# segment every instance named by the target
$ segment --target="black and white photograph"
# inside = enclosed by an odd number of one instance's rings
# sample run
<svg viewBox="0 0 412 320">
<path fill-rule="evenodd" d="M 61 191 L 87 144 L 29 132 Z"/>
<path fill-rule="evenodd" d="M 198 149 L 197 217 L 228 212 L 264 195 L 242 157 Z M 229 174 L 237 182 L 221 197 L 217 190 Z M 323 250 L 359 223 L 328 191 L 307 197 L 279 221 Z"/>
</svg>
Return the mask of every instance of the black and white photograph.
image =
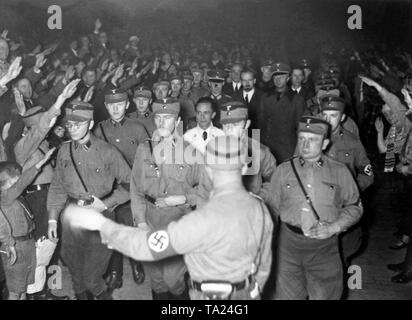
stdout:
<svg viewBox="0 0 412 320">
<path fill-rule="evenodd" d="M 3 306 L 6 300 L 133 300 L 131 307 L 146 309 L 142 301 L 156 300 L 150 309 L 154 318 L 169 319 L 234 316 L 255 318 L 261 306 L 273 309 L 283 300 L 412 300 L 412 0 L 0 0 L 0 299 Z M 264 305 L 255 305 L 254 300 L 265 300 Z"/>
</svg>

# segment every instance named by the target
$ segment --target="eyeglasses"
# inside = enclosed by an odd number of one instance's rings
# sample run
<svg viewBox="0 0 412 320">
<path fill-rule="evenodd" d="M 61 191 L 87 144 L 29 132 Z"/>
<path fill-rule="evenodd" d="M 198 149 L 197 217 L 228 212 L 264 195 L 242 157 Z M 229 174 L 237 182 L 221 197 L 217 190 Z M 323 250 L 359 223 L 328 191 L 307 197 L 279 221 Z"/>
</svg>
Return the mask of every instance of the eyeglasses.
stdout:
<svg viewBox="0 0 412 320">
<path fill-rule="evenodd" d="M 69 129 L 73 128 L 74 129 L 79 129 L 80 127 L 89 123 L 89 121 L 84 121 L 86 122 L 66 122 L 65 125 L 66 128 Z"/>
</svg>

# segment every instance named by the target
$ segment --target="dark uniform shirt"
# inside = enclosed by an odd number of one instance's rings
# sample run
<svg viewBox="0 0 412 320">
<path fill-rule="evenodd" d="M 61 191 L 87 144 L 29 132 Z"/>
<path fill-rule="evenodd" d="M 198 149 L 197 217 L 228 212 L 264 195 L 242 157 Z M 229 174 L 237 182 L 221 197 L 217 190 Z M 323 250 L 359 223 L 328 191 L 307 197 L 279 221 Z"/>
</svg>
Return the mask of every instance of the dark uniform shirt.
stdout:
<svg viewBox="0 0 412 320">
<path fill-rule="evenodd" d="M 33 218 L 27 205 L 23 199 L 18 200 L 24 190 L 33 180 L 39 172 L 34 165 L 31 168 L 24 171 L 20 177 L 14 185 L 8 189 L 2 191 L 0 205 L 1 203 L 1 209 L 4 213 L 10 225 L 13 237 L 20 237 L 28 234 L 35 229 Z"/>
<path fill-rule="evenodd" d="M 303 185 L 311 199 L 316 210 L 321 220 L 332 223 L 339 219 L 341 229 L 345 230 L 357 222 L 360 218 L 363 212 L 360 200 L 358 188 L 349 170 L 345 165 L 326 156 L 322 155 L 321 159 L 314 163 L 308 162 L 299 157 L 292 158 Z M 286 161 L 278 166 L 272 176 L 272 196 L 270 204 L 275 213 L 280 216 L 282 222 L 305 229 L 309 228 L 315 224 L 316 220 L 314 214 L 306 200 L 302 190 L 293 171 L 290 161 Z"/>
<path fill-rule="evenodd" d="M 366 152 L 360 140 L 357 136 L 341 127 L 337 132 L 333 133 L 331 137 L 331 145 L 327 151 L 327 155 L 334 159 L 347 165 L 352 174 L 357 181 L 361 191 L 363 191 L 373 183 L 374 177 L 370 161 L 367 156 Z"/>
<path fill-rule="evenodd" d="M 148 110 L 145 114 L 141 114 L 137 111 L 129 114 L 130 119 L 136 119 L 139 123 L 143 125 L 146 130 L 147 136 L 151 137 L 156 128 L 154 121 L 154 114 L 152 111 Z"/>
<path fill-rule="evenodd" d="M 294 95 L 289 91 L 287 91 L 281 95 L 275 92 L 262 96 L 260 109 L 262 113 L 260 122 L 261 124 L 261 142 L 268 147 L 279 163 L 293 156 L 297 139 L 297 127 L 299 120 L 304 112 L 305 108 L 305 101 L 300 95 Z"/>
<path fill-rule="evenodd" d="M 52 182 L 48 194 L 47 205 L 49 213 L 53 209 L 59 212 L 64 208 L 68 197 L 79 199 L 87 199 L 91 194 L 100 199 L 107 197 L 105 202 L 108 208 L 127 202 L 130 198 L 129 192 L 118 186 L 113 191 L 113 187 L 115 180 L 120 184 L 129 184 L 131 171 L 129 166 L 126 161 L 117 149 L 113 146 L 91 134 L 88 142 L 82 145 L 70 141 L 62 144 L 57 156 L 56 166 Z M 70 148 L 72 148 L 73 159 L 82 178 L 89 192 L 84 189 L 72 163 L 70 155 Z"/>
<path fill-rule="evenodd" d="M 181 141 L 183 145 L 172 146 L 171 138 L 158 144 L 155 144 L 148 141 L 138 147 L 133 167 L 130 187 L 132 211 L 135 223 L 139 223 L 146 222 L 155 228 L 164 227 L 170 222 L 178 219 L 185 214 L 191 211 L 192 207 L 204 203 L 207 199 L 211 186 L 205 187 L 207 183 L 205 170 L 203 165 L 198 162 L 190 164 L 184 161 L 183 152 L 182 147 L 185 152 L 189 149 L 196 151 L 189 143 Z M 186 204 L 173 207 L 159 208 L 154 205 L 153 200 L 171 195 L 185 195 L 187 200 Z M 170 158 L 162 163 L 157 164 L 155 161 L 155 154 L 159 154 L 162 148 L 165 150 L 171 150 Z M 201 156 L 200 152 L 196 153 Z M 177 160 L 181 157 L 180 161 Z"/>
<path fill-rule="evenodd" d="M 271 196 L 270 185 L 271 178 L 274 171 L 276 167 L 276 161 L 274 157 L 270 152 L 269 148 L 260 143 L 255 140 L 248 138 L 248 149 L 249 153 L 250 161 L 248 168 L 250 174 L 243 175 L 243 182 L 246 189 L 262 198 L 266 202 L 268 202 Z"/>
<path fill-rule="evenodd" d="M 207 204 L 203 207 L 166 226 L 161 230 L 147 231 L 117 225 L 109 221 L 104 224 L 101 232 L 102 240 L 113 248 L 139 260 L 155 260 L 178 254 L 183 254 L 192 280 L 200 282 L 207 280 L 222 280 L 234 283 L 244 280 L 249 275 L 256 257 L 258 247 L 261 247 L 261 260 L 257 267 L 256 279 L 261 289 L 269 276 L 272 257 L 271 250 L 271 241 L 273 230 L 273 224 L 267 208 L 263 205 L 262 201 L 251 195 L 243 187 L 235 186 L 230 190 L 214 190 Z"/>
<path fill-rule="evenodd" d="M 148 135 L 144 127 L 135 119 L 125 117 L 119 122 L 109 119 L 99 123 L 94 130 L 96 137 L 102 139 L 116 147 L 125 158 L 131 168 L 132 167 L 138 145 L 148 139 Z"/>
</svg>

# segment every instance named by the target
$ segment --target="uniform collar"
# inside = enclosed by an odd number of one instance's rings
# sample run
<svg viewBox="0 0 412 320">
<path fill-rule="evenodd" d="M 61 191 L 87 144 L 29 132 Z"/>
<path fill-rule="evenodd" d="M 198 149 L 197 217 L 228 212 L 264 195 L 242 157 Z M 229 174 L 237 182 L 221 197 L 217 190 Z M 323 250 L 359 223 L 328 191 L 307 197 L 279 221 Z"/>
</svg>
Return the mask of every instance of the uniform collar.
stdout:
<svg viewBox="0 0 412 320">
<path fill-rule="evenodd" d="M 301 157 L 299 155 L 298 159 L 301 166 L 302 167 L 306 166 L 307 167 L 312 166 L 310 165 L 320 168 L 324 165 L 324 163 L 323 154 L 320 159 L 316 162 L 312 164 L 306 161 Z"/>
<path fill-rule="evenodd" d="M 213 189 L 210 195 L 210 199 L 211 198 L 222 195 L 228 193 L 236 193 L 237 191 L 241 191 L 246 189 L 242 186 L 244 185 L 238 185 L 240 184 L 233 182 L 231 182 Z"/>
<path fill-rule="evenodd" d="M 86 142 L 87 143 L 81 144 L 76 141 L 74 141 L 74 149 L 76 150 L 80 148 L 81 148 L 86 151 L 88 151 L 92 143 L 91 138 Z"/>
<path fill-rule="evenodd" d="M 140 113 L 137 111 L 136 110 L 137 117 L 140 118 L 148 118 L 150 115 L 150 111 L 146 111 L 145 113 Z"/>
<path fill-rule="evenodd" d="M 116 127 L 117 126 L 123 126 L 123 125 L 126 121 L 126 116 L 124 116 L 122 120 L 119 122 L 115 121 L 111 119 L 110 118 L 110 122 L 112 123 L 112 125 Z"/>
</svg>

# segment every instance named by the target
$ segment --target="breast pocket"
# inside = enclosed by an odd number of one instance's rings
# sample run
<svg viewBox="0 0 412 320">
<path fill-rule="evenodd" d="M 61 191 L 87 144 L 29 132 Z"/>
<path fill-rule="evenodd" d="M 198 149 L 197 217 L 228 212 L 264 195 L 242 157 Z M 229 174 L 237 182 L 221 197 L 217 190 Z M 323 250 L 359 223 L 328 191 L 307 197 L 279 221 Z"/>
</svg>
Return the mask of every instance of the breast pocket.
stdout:
<svg viewBox="0 0 412 320">
<path fill-rule="evenodd" d="M 345 150 L 341 150 L 337 151 L 337 160 L 346 164 L 348 164 L 351 168 L 354 162 L 355 154 L 355 149 L 343 149 Z"/>
<path fill-rule="evenodd" d="M 299 186 L 298 181 L 295 181 L 291 180 L 293 181 L 288 181 L 282 185 L 282 200 L 285 201 L 294 201 L 301 200 L 304 196 L 302 191 Z"/>
<path fill-rule="evenodd" d="M 144 160 L 144 166 L 143 168 L 145 177 L 149 179 L 155 179 L 160 177 L 160 170 L 158 166 L 152 161 L 148 159 Z"/>
<path fill-rule="evenodd" d="M 322 205 L 329 206 L 336 206 L 338 203 L 338 198 L 340 190 L 340 188 L 337 184 L 327 181 L 322 181 L 321 186 L 319 192 L 319 201 Z"/>
<path fill-rule="evenodd" d="M 179 182 L 184 182 L 186 179 L 186 177 L 190 170 L 190 166 L 188 165 L 175 165 L 174 172 L 174 178 Z"/>
</svg>

